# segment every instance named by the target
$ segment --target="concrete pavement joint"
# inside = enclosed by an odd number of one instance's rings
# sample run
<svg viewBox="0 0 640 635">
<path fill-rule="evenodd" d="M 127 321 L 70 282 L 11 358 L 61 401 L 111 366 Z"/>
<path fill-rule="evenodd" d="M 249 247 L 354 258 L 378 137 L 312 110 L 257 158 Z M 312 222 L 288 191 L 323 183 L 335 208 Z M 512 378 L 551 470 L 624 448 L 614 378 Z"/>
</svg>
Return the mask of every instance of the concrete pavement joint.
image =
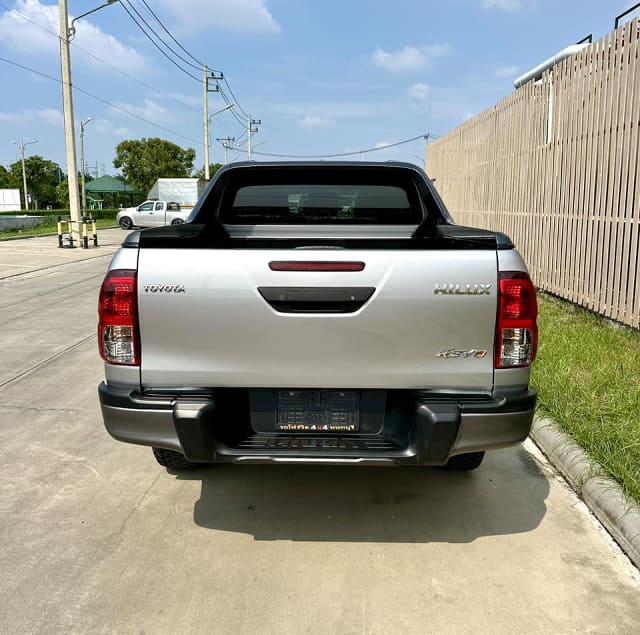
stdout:
<svg viewBox="0 0 640 635">
<path fill-rule="evenodd" d="M 561 431 L 557 423 L 548 417 L 536 416 L 530 435 L 543 453 L 581 497 L 592 512 L 611 534 L 636 567 L 640 568 L 640 507 L 634 502 L 628 500 L 619 484 L 612 478 L 604 475 L 604 468 L 589 458 L 582 448 L 577 445 L 568 435 Z"/>
<path fill-rule="evenodd" d="M 42 267 L 35 269 L 30 269 L 27 271 L 0 277 L 0 281 L 14 278 L 45 270 L 58 268 L 59 267 L 75 263 L 82 262 L 89 260 L 93 260 L 114 255 L 110 252 L 106 254 L 101 254 L 97 256 L 93 256 L 86 258 L 82 258 L 75 260 L 71 261 L 67 261 L 53 265 Z"/>
<path fill-rule="evenodd" d="M 95 337 L 95 333 L 92 334 L 76 342 L 70 346 L 41 361 L 10 379 L 0 384 L 0 390 L 39 369 L 69 352 L 75 349 Z"/>
</svg>

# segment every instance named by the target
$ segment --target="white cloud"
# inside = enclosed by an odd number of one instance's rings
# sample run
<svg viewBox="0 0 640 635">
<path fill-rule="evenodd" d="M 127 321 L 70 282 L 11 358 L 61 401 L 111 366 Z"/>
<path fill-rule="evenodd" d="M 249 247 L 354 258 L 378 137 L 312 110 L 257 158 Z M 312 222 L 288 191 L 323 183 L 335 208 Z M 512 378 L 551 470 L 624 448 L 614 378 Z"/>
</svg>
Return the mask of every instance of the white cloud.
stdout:
<svg viewBox="0 0 640 635">
<path fill-rule="evenodd" d="M 59 47 L 57 35 L 59 31 L 59 15 L 58 6 L 42 4 L 39 0 L 17 0 L 15 10 L 33 22 L 28 22 L 11 11 L 7 11 L 0 15 L 0 41 L 6 46 L 14 50 L 35 55 L 58 55 Z M 124 44 L 111 34 L 106 33 L 92 23 L 89 18 L 83 18 L 76 26 L 77 32 L 73 42 L 83 49 L 122 70 L 131 71 L 142 70 L 145 66 L 145 58 L 133 48 Z M 72 48 L 73 62 L 87 64 L 104 69 L 104 65 L 78 50 Z M 56 34 L 55 37 L 36 25 Z"/>
<path fill-rule="evenodd" d="M 320 116 L 306 115 L 304 118 L 298 121 L 298 126 L 309 129 L 322 128 L 327 128 L 331 127 L 335 124 L 334 120 L 327 116 Z"/>
<path fill-rule="evenodd" d="M 408 96 L 416 100 L 421 101 L 425 101 L 429 97 L 431 93 L 431 89 L 429 85 L 425 83 L 416 83 L 409 88 L 407 92 Z"/>
<path fill-rule="evenodd" d="M 500 66 L 495 69 L 494 73 L 497 78 L 511 78 L 516 77 L 519 71 L 519 67 L 515 65 L 510 65 L 506 66 Z"/>
<path fill-rule="evenodd" d="M 42 121 L 51 126 L 58 127 L 63 127 L 63 116 L 61 111 L 57 109 L 46 108 L 44 109 L 30 109 L 12 113 L 4 112 L 0 112 L 0 120 L 9 123 L 24 123 Z"/>
<path fill-rule="evenodd" d="M 177 25 L 179 31 L 191 34 L 205 29 L 211 26 L 218 26 L 232 31 L 249 32 L 280 32 L 281 28 L 267 7 L 266 0 L 182 0 L 178 3 L 174 0 L 160 0 L 161 4 L 172 13 L 171 24 Z"/>
<path fill-rule="evenodd" d="M 131 132 L 128 128 L 115 125 L 108 119 L 101 118 L 96 120 L 95 119 L 96 131 L 100 134 L 122 138 L 126 138 L 132 136 Z"/>
<path fill-rule="evenodd" d="M 521 0 L 483 0 L 482 5 L 483 9 L 496 9 L 514 12 L 521 10 L 523 7 Z"/>
<path fill-rule="evenodd" d="M 145 99 L 143 105 L 137 105 L 124 102 L 116 102 L 116 105 L 125 110 L 138 116 L 156 123 L 170 123 L 175 121 L 175 115 L 152 99 Z M 127 114 L 116 108 L 110 108 L 112 114 L 123 115 Z"/>
<path fill-rule="evenodd" d="M 428 46 L 408 46 L 396 51 L 386 51 L 381 48 L 377 48 L 371 58 L 374 64 L 393 72 L 415 71 L 429 67 L 435 58 L 441 57 L 451 52 L 451 46 L 447 44 L 437 44 Z"/>
</svg>

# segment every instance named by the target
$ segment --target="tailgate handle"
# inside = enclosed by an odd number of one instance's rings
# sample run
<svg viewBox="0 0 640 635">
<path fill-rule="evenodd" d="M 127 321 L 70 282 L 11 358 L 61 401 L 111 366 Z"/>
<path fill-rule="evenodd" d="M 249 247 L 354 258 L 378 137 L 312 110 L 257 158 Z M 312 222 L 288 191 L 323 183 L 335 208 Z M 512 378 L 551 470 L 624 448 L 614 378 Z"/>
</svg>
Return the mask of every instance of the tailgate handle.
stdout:
<svg viewBox="0 0 640 635">
<path fill-rule="evenodd" d="M 375 287 L 259 287 L 258 291 L 271 307 L 281 313 L 352 313 L 358 310 L 368 301 L 375 291 Z"/>
</svg>

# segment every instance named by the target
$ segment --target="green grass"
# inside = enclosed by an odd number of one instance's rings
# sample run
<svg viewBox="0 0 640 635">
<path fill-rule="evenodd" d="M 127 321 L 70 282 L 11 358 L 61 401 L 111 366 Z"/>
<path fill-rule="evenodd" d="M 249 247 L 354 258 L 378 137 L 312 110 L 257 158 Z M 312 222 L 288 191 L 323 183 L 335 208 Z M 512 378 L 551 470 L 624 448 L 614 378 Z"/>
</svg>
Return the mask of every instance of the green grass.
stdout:
<svg viewBox="0 0 640 635">
<path fill-rule="evenodd" d="M 539 393 L 539 410 L 555 419 L 563 429 L 616 479 L 630 497 L 640 502 L 640 332 L 626 327 L 620 327 L 566 302 L 540 294 L 539 299 L 540 344 L 537 360 L 533 368 L 532 382 Z"/>
<path fill-rule="evenodd" d="M 45 219 L 42 224 L 37 227 L 27 229 L 4 231 L 0 231 L 0 240 L 10 237 L 29 236 L 35 236 L 52 233 L 57 233 L 57 216 L 52 215 L 48 215 Z M 116 226 L 115 215 L 113 217 L 99 218 L 95 221 L 98 229 L 102 228 Z"/>
</svg>

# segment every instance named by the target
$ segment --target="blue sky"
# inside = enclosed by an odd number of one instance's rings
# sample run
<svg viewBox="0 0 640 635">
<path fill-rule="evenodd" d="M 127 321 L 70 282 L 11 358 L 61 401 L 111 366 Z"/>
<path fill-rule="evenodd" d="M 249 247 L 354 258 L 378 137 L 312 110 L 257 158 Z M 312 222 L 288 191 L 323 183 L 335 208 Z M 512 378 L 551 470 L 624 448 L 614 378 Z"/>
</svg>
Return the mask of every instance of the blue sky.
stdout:
<svg viewBox="0 0 640 635">
<path fill-rule="evenodd" d="M 145 1 L 193 58 L 223 71 L 242 109 L 263 122 L 254 138 L 257 152 L 288 154 L 326 154 L 355 151 L 395 142 L 428 132 L 442 134 L 510 93 L 514 77 L 592 32 L 596 39 L 612 30 L 614 17 L 635 3 L 621 0 L 449 0 L 445 2 L 397 0 L 149 0 Z M 101 172 L 115 173 L 112 163 L 115 145 L 123 139 L 158 136 L 197 150 L 196 167 L 202 166 L 202 86 L 163 57 L 127 15 L 123 7 L 135 7 L 155 29 L 169 40 L 141 0 L 124 0 L 79 21 L 71 50 L 74 85 L 104 101 L 76 91 L 74 98 L 76 119 L 94 118 L 86 130 L 86 163 L 101 166 Z M 65 165 L 60 84 L 0 61 L 3 95 L 0 104 L 0 163 L 7 165 L 19 157 L 12 140 L 40 141 L 27 149 Z M 58 32 L 58 4 L 43 0 L 0 0 L 0 56 L 54 77 L 60 76 L 57 38 L 48 31 Z M 370 159 L 398 159 L 421 163 L 425 143 L 420 140 L 365 155 Z M 214 117 L 211 138 L 243 136 L 243 128 L 229 111 Z M 100 5 L 102 0 L 68 0 L 72 17 Z M 220 95 L 210 94 L 210 113 L 225 106 Z M 213 139 L 210 160 L 222 160 L 222 147 Z M 177 60 L 185 69 L 200 78 L 200 72 Z M 158 125 L 153 125 L 124 113 L 123 109 Z M 229 156 L 244 158 L 246 153 L 230 151 Z M 188 61 L 193 60 L 172 44 Z"/>
</svg>

